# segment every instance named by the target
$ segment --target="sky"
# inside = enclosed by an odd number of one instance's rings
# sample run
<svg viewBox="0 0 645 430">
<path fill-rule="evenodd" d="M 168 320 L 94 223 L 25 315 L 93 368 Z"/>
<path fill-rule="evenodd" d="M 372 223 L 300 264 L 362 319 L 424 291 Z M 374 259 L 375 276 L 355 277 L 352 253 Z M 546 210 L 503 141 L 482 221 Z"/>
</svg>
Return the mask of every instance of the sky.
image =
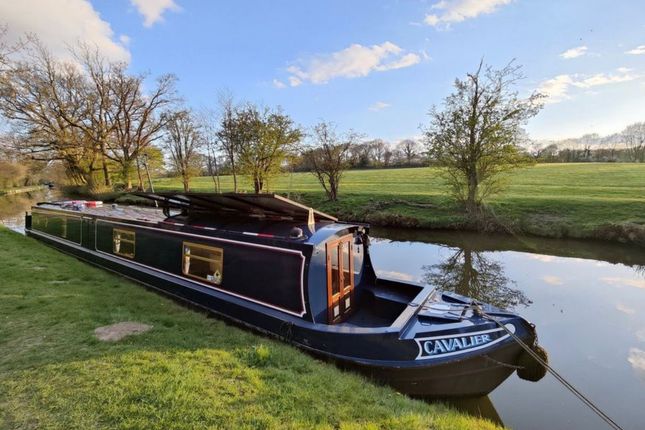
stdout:
<svg viewBox="0 0 645 430">
<path fill-rule="evenodd" d="M 474 70 L 481 59 L 499 69 L 512 60 L 523 66 L 524 78 L 517 87 L 522 96 L 538 90 L 549 96 L 543 110 L 526 125 L 531 138 L 542 140 L 575 137 L 588 133 L 611 134 L 645 117 L 645 0 L 432 0 L 428 1 L 380 0 L 272 0 L 201 1 L 177 0 L 0 0 L 0 25 L 6 24 L 10 41 L 28 32 L 38 35 L 57 56 L 66 57 L 66 47 L 80 40 L 96 44 L 107 58 L 127 62 L 133 73 L 149 73 L 152 77 L 171 72 L 178 76 L 178 90 L 191 108 L 216 108 L 218 93 L 225 89 L 241 100 L 281 107 L 305 128 L 321 120 L 332 121 L 341 129 L 353 129 L 370 137 L 392 141 L 421 135 L 421 126 L 428 123 L 427 111 L 451 93 L 454 79 Z"/>
</svg>

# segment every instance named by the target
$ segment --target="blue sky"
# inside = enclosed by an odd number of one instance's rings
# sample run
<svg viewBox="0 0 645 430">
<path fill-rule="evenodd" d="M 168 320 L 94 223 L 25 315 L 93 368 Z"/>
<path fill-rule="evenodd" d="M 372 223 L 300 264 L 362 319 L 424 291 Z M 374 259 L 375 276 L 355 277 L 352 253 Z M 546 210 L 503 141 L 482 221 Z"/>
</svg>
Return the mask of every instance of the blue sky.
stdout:
<svg viewBox="0 0 645 430">
<path fill-rule="evenodd" d="M 305 127 L 321 119 L 334 121 L 342 128 L 352 128 L 373 137 L 396 140 L 421 134 L 418 125 L 427 122 L 427 110 L 450 93 L 453 79 L 474 69 L 481 58 L 499 68 L 515 57 L 527 76 L 519 89 L 524 95 L 538 88 L 551 95 L 547 106 L 527 127 L 531 136 L 538 139 L 572 137 L 590 132 L 605 134 L 620 131 L 625 125 L 645 118 L 645 1 L 456 0 L 434 1 L 303 1 L 67 0 L 3 2 L 0 6 L 0 22 L 4 18 L 13 34 L 26 31 L 42 34 L 54 50 L 74 39 L 93 40 L 114 58 L 128 60 L 133 72 L 174 73 L 179 77 L 179 90 L 192 108 L 215 107 L 218 90 L 228 89 L 239 99 L 281 106 Z"/>
</svg>

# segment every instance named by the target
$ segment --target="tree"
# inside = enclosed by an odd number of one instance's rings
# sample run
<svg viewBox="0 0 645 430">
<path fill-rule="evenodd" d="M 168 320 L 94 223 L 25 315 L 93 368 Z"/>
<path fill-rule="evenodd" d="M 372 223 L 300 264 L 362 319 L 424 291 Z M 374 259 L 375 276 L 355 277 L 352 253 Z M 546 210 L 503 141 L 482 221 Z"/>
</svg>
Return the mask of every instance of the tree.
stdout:
<svg viewBox="0 0 645 430">
<path fill-rule="evenodd" d="M 542 94 L 534 93 L 522 100 L 513 86 L 524 76 L 520 73 L 520 67 L 511 63 L 499 70 L 495 70 L 481 62 L 476 72 L 467 74 L 466 79 L 456 79 L 454 85 L 456 91 L 444 100 L 443 110 L 433 107 L 430 112 L 430 124 L 425 131 L 426 143 L 430 157 L 445 168 L 446 177 L 452 187 L 454 197 L 464 204 L 468 213 L 473 216 L 480 211 L 482 202 L 485 197 L 501 189 L 500 174 L 519 166 L 526 162 L 517 142 L 522 130 L 521 126 L 530 118 L 536 115 L 542 107 Z"/>
<path fill-rule="evenodd" d="M 383 163 L 385 167 L 386 167 L 390 166 L 392 158 L 393 158 L 394 154 L 394 152 L 390 149 L 386 149 L 383 155 Z"/>
<path fill-rule="evenodd" d="M 207 174 L 212 178 L 215 190 L 217 193 L 221 192 L 220 181 L 220 163 L 218 159 L 217 125 L 217 121 L 215 121 L 216 115 L 214 112 L 208 109 L 202 109 L 200 112 L 198 117 L 206 151 L 206 160 Z"/>
<path fill-rule="evenodd" d="M 137 160 L 144 150 L 155 141 L 160 138 L 168 117 L 161 114 L 162 110 L 169 106 L 176 101 L 175 90 L 176 78 L 172 75 L 163 75 L 156 80 L 156 84 L 149 93 L 144 91 L 145 75 L 127 75 L 124 68 L 117 68 L 114 72 L 111 85 L 114 95 L 113 118 L 114 123 L 112 136 L 107 146 L 106 156 L 118 164 L 127 189 L 132 189 L 132 175 L 136 167 Z"/>
<path fill-rule="evenodd" d="M 388 149 L 387 144 L 384 140 L 380 139 L 375 139 L 365 143 L 369 152 L 368 154 L 369 158 L 369 164 L 376 166 L 380 166 L 384 163 L 384 159 L 385 153 Z"/>
<path fill-rule="evenodd" d="M 423 281 L 434 286 L 440 291 L 453 292 L 470 297 L 483 302 L 506 309 L 511 309 L 519 305 L 527 306 L 531 302 L 522 291 L 513 287 L 515 283 L 507 277 L 501 264 L 486 257 L 484 253 L 475 251 L 466 247 L 456 251 L 438 264 L 422 267 L 425 273 Z"/>
<path fill-rule="evenodd" d="M 413 159 L 418 155 L 419 147 L 418 143 L 415 141 L 410 139 L 406 139 L 397 144 L 397 149 L 402 153 L 405 158 L 407 165 L 411 166 Z"/>
<path fill-rule="evenodd" d="M 250 176 L 254 186 L 255 194 L 265 191 L 269 180 L 280 171 L 282 165 L 295 150 L 297 144 L 302 140 L 302 133 L 289 116 L 283 113 L 280 109 L 274 110 L 266 108 L 261 111 L 251 104 L 237 110 L 234 117 L 236 135 L 241 136 L 238 141 L 239 159 L 239 166 L 242 172 Z"/>
<path fill-rule="evenodd" d="M 242 137 L 236 127 L 235 116 L 236 118 L 236 108 L 232 96 L 226 93 L 221 93 L 219 97 L 220 115 L 219 128 L 215 134 L 215 138 L 226 155 L 233 179 L 233 191 L 238 192 L 237 173 L 237 165 L 239 149 L 241 144 L 240 139 Z"/>
<path fill-rule="evenodd" d="M 98 172 L 102 171 L 106 187 L 111 185 L 108 164 L 118 168 L 129 189 L 137 158 L 159 135 L 163 123 L 159 114 L 160 110 L 174 100 L 174 77 L 167 75 L 160 78 L 151 92 L 144 92 L 144 75 L 133 76 L 127 73 L 126 64 L 106 61 L 96 49 L 82 44 L 70 50 L 76 62 L 68 63 L 58 60 L 34 37 L 30 36 L 22 47 L 19 60 L 12 60 L 0 53 L 0 112 L 10 123 L 23 153 L 34 159 L 43 161 L 60 160 L 64 162 L 69 177 L 78 184 L 84 184 L 92 191 L 96 185 Z M 0 51 L 6 50 L 0 42 Z"/>
<path fill-rule="evenodd" d="M 645 162 L 645 122 L 640 122 L 629 125 L 621 132 L 622 139 L 626 146 L 631 160 L 637 162 Z"/>
<path fill-rule="evenodd" d="M 341 178 L 348 165 L 347 157 L 349 149 L 358 141 L 359 135 L 352 131 L 339 135 L 336 131 L 335 127 L 332 123 L 322 122 L 313 127 L 313 147 L 304 153 L 304 157 L 311 171 L 317 178 L 324 189 L 329 201 L 337 201 Z"/>
<path fill-rule="evenodd" d="M 32 159 L 45 161 L 60 160 L 64 163 L 68 175 L 74 182 L 87 185 L 90 189 L 94 187 L 94 179 L 100 155 L 95 144 L 78 125 L 91 114 L 87 111 L 93 106 L 88 101 L 89 84 L 87 77 L 79 70 L 78 66 L 54 60 L 50 53 L 35 39 L 31 39 L 21 52 L 22 56 L 20 60 L 12 61 L 5 59 L 0 78 L 0 111 L 13 127 L 14 137 L 22 154 Z"/>
<path fill-rule="evenodd" d="M 182 178 L 183 187 L 185 192 L 190 192 L 190 179 L 199 169 L 198 165 L 199 155 L 198 151 L 204 142 L 198 126 L 195 121 L 191 112 L 187 110 L 181 110 L 167 113 L 166 114 L 164 143 L 164 147 L 170 156 L 171 163 L 173 168 Z"/>
</svg>

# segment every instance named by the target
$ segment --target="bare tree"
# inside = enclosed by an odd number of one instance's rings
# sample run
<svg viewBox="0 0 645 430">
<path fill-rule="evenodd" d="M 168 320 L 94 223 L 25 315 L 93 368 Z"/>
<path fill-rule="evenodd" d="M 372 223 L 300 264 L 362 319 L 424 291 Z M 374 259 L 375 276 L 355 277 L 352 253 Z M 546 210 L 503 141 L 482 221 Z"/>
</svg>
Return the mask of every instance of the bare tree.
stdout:
<svg viewBox="0 0 645 430">
<path fill-rule="evenodd" d="M 218 160 L 217 124 L 215 120 L 216 114 L 212 111 L 204 108 L 199 114 L 198 119 L 199 125 L 202 131 L 202 134 L 206 151 L 206 162 L 208 173 L 212 178 L 214 186 L 216 192 L 221 192 L 220 177 L 220 168 Z"/>
<path fill-rule="evenodd" d="M 445 168 L 446 176 L 453 189 L 453 195 L 464 204 L 469 214 L 473 215 L 479 212 L 483 198 L 500 190 L 500 174 L 524 163 L 526 158 L 522 156 L 517 140 L 521 132 L 521 126 L 530 118 L 536 115 L 542 107 L 542 95 L 534 93 L 525 99 L 521 99 L 513 87 L 523 76 L 520 72 L 520 67 L 511 63 L 500 70 L 484 67 L 482 61 L 476 71 L 468 74 L 465 79 L 455 79 L 455 92 L 444 100 L 443 111 L 433 107 L 430 112 L 431 123 L 425 132 L 429 155 Z"/>
<path fill-rule="evenodd" d="M 350 131 L 342 135 L 337 134 L 335 126 L 331 123 L 326 122 L 322 122 L 314 126 L 312 133 L 313 137 L 313 148 L 304 153 L 304 157 L 311 171 L 318 179 L 330 201 L 337 201 L 341 178 L 348 165 L 347 160 L 347 155 L 349 150 L 358 140 L 360 136 L 357 133 Z"/>
<path fill-rule="evenodd" d="M 237 173 L 237 165 L 239 150 L 241 144 L 239 131 L 236 127 L 235 121 L 236 113 L 236 107 L 232 96 L 227 93 L 220 93 L 219 98 L 220 119 L 219 129 L 216 133 L 216 138 L 223 151 L 226 155 L 230 167 L 233 180 L 233 192 L 238 192 Z"/>
<path fill-rule="evenodd" d="M 629 125 L 621 133 L 621 137 L 627 148 L 631 160 L 637 162 L 645 162 L 645 122 L 640 122 Z"/>
<path fill-rule="evenodd" d="M 197 162 L 199 158 L 199 149 L 203 146 L 204 142 L 199 127 L 193 117 L 191 112 L 187 110 L 182 110 L 178 111 L 166 113 L 165 132 L 163 145 L 170 157 L 171 162 L 174 169 L 182 178 L 183 187 L 185 192 L 190 192 L 190 180 L 198 169 Z"/>
<path fill-rule="evenodd" d="M 21 53 L 20 61 L 3 61 L 0 83 L 0 111 L 11 124 L 23 152 L 35 159 L 46 160 L 63 160 L 69 177 L 79 184 L 86 184 L 89 189 L 95 189 L 97 172 L 102 171 L 105 185 L 111 186 L 107 157 L 119 166 L 128 188 L 131 188 L 131 174 L 139 154 L 158 136 L 162 123 L 159 111 L 174 99 L 174 78 L 168 75 L 159 79 L 155 88 L 149 93 L 143 91 L 144 76 L 132 76 L 127 73 L 125 64 L 108 62 L 99 53 L 97 48 L 81 44 L 74 50 L 70 50 L 77 62 L 73 64 L 54 59 L 51 53 L 34 37 L 30 37 Z"/>
<path fill-rule="evenodd" d="M 425 273 L 423 278 L 424 282 L 433 285 L 440 291 L 456 292 L 505 309 L 511 309 L 519 305 L 527 306 L 531 302 L 521 290 L 514 288 L 515 282 L 509 279 L 504 272 L 504 267 L 496 261 L 489 258 L 483 253 L 467 248 L 458 250 L 438 264 L 422 267 Z"/>
<path fill-rule="evenodd" d="M 94 187 L 94 178 L 100 155 L 93 141 L 88 140 L 84 130 L 79 125 L 92 114 L 88 111 L 93 105 L 87 100 L 90 89 L 87 79 L 76 65 L 56 61 L 49 52 L 33 37 L 24 48 L 21 60 L 4 62 L 0 83 L 0 111 L 13 127 L 14 135 L 22 153 L 37 161 L 61 160 L 65 165 L 69 177 L 77 183 L 87 184 L 90 189 Z"/>
<path fill-rule="evenodd" d="M 415 157 L 417 157 L 419 150 L 419 144 L 415 141 L 411 139 L 405 139 L 397 144 L 397 149 L 402 153 L 405 158 L 407 165 L 410 166 Z"/>
<path fill-rule="evenodd" d="M 370 164 L 377 166 L 382 165 L 384 161 L 384 156 L 387 149 L 387 145 L 385 141 L 381 139 L 375 139 L 365 143 L 371 163 Z"/>
<path fill-rule="evenodd" d="M 114 95 L 114 124 L 112 136 L 107 146 L 106 156 L 118 164 L 127 189 L 132 189 L 132 174 L 136 166 L 136 161 L 142 152 L 155 141 L 161 137 L 161 133 L 167 119 L 166 115 L 161 115 L 161 111 L 176 101 L 175 90 L 175 84 L 176 78 L 172 75 L 164 75 L 157 79 L 155 87 L 149 92 L 144 92 L 144 84 L 145 76 L 141 75 L 134 76 L 126 74 L 124 69 L 115 69 L 111 84 Z"/>
<path fill-rule="evenodd" d="M 383 156 L 383 163 L 386 167 L 390 166 L 394 153 L 391 149 L 389 149 L 389 148 L 385 150 Z"/>
</svg>

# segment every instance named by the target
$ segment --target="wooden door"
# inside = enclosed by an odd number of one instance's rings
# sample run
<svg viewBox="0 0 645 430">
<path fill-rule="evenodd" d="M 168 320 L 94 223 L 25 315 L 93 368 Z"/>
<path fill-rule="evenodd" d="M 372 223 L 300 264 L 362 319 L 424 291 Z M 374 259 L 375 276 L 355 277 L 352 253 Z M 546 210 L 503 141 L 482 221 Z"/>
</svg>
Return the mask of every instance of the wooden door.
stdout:
<svg viewBox="0 0 645 430">
<path fill-rule="evenodd" d="M 331 324 L 340 322 L 346 319 L 352 311 L 354 306 L 354 299 L 353 295 L 354 283 L 353 261 L 352 254 L 352 243 L 353 237 L 349 235 L 327 244 L 327 277 L 328 299 L 328 322 Z"/>
</svg>

